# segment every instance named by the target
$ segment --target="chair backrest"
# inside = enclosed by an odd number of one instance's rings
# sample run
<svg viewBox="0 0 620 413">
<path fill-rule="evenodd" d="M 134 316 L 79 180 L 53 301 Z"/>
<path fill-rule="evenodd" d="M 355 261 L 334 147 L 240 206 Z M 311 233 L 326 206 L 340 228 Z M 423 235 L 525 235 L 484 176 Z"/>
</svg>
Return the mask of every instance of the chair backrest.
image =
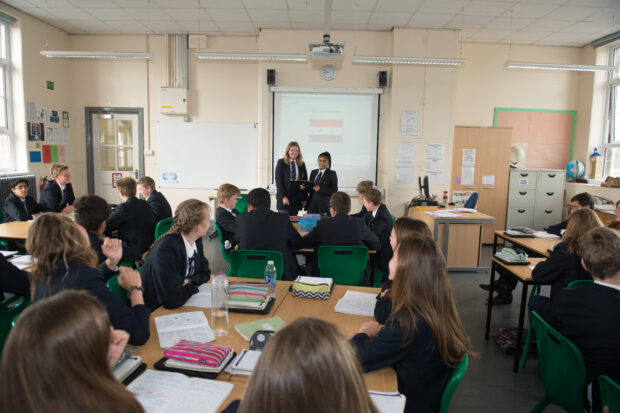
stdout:
<svg viewBox="0 0 620 413">
<path fill-rule="evenodd" d="M 217 231 L 220 243 L 220 247 L 222 255 L 226 262 L 230 263 L 231 261 L 226 251 L 223 237 L 220 226 L 215 221 L 214 225 L 216 230 Z"/>
<path fill-rule="evenodd" d="M 574 280 L 568 284 L 566 288 L 573 289 L 571 288 L 576 288 L 587 285 L 591 284 L 595 281 L 593 280 Z"/>
<path fill-rule="evenodd" d="M 397 218 L 396 216 L 392 215 L 392 221 L 395 222 Z"/>
<path fill-rule="evenodd" d="M 610 413 L 616 413 L 620 412 L 620 385 L 606 375 L 601 375 L 599 378 L 599 383 L 601 398 L 601 408 L 607 406 Z"/>
<path fill-rule="evenodd" d="M 368 256 L 368 249 L 364 246 L 320 246 L 318 252 L 318 265 L 321 277 L 332 277 L 335 284 L 350 285 L 362 285 L 364 278 L 364 272 L 366 268 Z"/>
<path fill-rule="evenodd" d="M 118 278 L 120 274 L 116 274 L 107 281 L 107 285 L 110 290 L 122 300 L 125 304 L 129 305 L 129 300 L 127 296 L 127 290 L 126 290 L 120 286 L 118 282 Z"/>
<path fill-rule="evenodd" d="M 33 302 L 27 297 L 23 297 L 15 296 L 0 302 L 0 355 L 11 328 L 12 328 L 14 319 L 29 306 Z"/>
<path fill-rule="evenodd" d="M 474 192 L 468 199 L 465 203 L 463 207 L 466 208 L 475 208 L 477 203 L 478 197 L 478 193 L 476 192 Z"/>
<path fill-rule="evenodd" d="M 548 397 L 569 412 L 583 413 L 585 404 L 586 376 L 584 360 L 578 348 L 569 340 L 554 329 L 538 315 L 536 311 L 532 311 L 531 315 L 532 327 L 536 332 L 538 355 L 538 374 Z"/>
<path fill-rule="evenodd" d="M 230 255 L 231 265 L 227 273 L 228 276 L 244 277 L 264 279 L 264 271 L 268 261 L 273 260 L 277 273 L 277 280 L 281 279 L 283 272 L 283 256 L 281 252 L 277 251 L 247 250 L 231 250 Z"/>
<path fill-rule="evenodd" d="M 468 365 L 468 354 L 465 354 L 464 358 L 456 365 L 447 383 L 442 396 L 439 413 L 447 413 L 451 399 L 456 389 L 462 380 L 467 369 Z"/>
<path fill-rule="evenodd" d="M 156 226 L 155 233 L 155 239 L 157 239 L 164 234 L 171 228 L 174 223 L 174 218 L 170 217 L 171 218 L 166 218 L 158 222 Z"/>
<path fill-rule="evenodd" d="M 247 198 L 247 194 L 240 194 L 235 205 L 235 209 L 241 214 L 241 213 L 245 213 L 248 211 Z"/>
</svg>

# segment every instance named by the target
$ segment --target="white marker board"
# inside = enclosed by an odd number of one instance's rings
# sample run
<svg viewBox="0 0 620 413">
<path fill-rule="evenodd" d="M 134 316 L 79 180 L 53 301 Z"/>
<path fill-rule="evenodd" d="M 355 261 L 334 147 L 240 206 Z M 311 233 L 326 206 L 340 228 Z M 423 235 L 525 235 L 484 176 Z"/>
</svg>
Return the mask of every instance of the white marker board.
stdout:
<svg viewBox="0 0 620 413">
<path fill-rule="evenodd" d="M 257 127 L 255 123 L 215 123 L 193 122 L 159 122 L 158 129 L 159 185 L 165 188 L 197 188 L 214 189 L 223 183 L 231 183 L 242 189 L 253 188 L 258 184 L 257 159 L 259 155 Z"/>
</svg>

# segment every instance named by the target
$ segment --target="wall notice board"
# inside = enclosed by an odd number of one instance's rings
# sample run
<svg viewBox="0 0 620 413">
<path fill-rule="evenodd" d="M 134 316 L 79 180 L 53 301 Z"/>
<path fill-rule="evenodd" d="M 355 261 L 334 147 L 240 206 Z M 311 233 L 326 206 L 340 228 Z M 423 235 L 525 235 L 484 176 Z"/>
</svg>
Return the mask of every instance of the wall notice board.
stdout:
<svg viewBox="0 0 620 413">
<path fill-rule="evenodd" d="M 504 108 L 495 108 L 494 121 L 494 126 L 507 127 L 512 127 L 512 144 L 523 148 L 526 154 L 525 162 L 518 166 L 532 168 L 563 169 L 572 158 L 572 147 L 574 135 L 576 111 L 560 110 L 547 110 Z"/>
<path fill-rule="evenodd" d="M 223 183 L 231 183 L 243 189 L 256 187 L 258 181 L 258 136 L 256 123 L 215 123 L 193 122 L 159 122 L 158 129 L 159 185 L 166 188 L 193 188 L 216 189 Z"/>
</svg>

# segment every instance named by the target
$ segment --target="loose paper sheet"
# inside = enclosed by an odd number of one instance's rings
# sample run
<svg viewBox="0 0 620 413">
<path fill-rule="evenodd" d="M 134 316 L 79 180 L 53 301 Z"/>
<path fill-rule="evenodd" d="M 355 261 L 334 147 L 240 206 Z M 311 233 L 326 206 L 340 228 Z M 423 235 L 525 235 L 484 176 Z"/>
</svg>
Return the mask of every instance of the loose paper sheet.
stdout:
<svg viewBox="0 0 620 413">
<path fill-rule="evenodd" d="M 412 167 L 415 160 L 416 152 L 416 143 L 399 142 L 397 149 L 397 167 Z"/>
<path fill-rule="evenodd" d="M 462 158 L 462 166 L 471 166 L 471 167 L 475 166 L 476 150 L 474 149 L 463 149 Z"/>
<path fill-rule="evenodd" d="M 474 174 L 475 168 L 473 167 L 462 167 L 461 176 L 461 185 L 473 185 L 474 183 Z"/>
<path fill-rule="evenodd" d="M 374 310 L 376 302 L 376 295 L 372 293 L 366 293 L 348 290 L 342 298 L 338 300 L 337 304 L 335 306 L 335 311 L 342 313 L 374 317 Z"/>
<path fill-rule="evenodd" d="M 414 180 L 414 170 L 413 168 L 401 167 L 397 167 L 396 170 L 396 181 L 400 183 L 412 183 Z"/>
<path fill-rule="evenodd" d="M 426 152 L 427 158 L 434 159 L 444 159 L 444 144 L 427 144 L 426 147 Z"/>
<path fill-rule="evenodd" d="M 214 341 L 215 337 L 203 311 L 195 311 L 191 312 L 181 313 L 155 317 L 155 323 L 161 348 L 166 348 L 171 347 L 183 339 L 188 340 L 197 341 L 202 343 Z"/>
<path fill-rule="evenodd" d="M 36 103 L 28 100 L 27 105 L 27 122 L 36 122 L 37 120 L 37 114 Z"/>
<path fill-rule="evenodd" d="M 212 308 L 211 295 L 211 283 L 205 283 L 199 286 L 199 292 L 191 296 L 188 300 L 183 306 L 193 307 Z"/>
<path fill-rule="evenodd" d="M 432 172 L 442 172 L 444 163 L 443 159 L 426 159 L 425 165 L 426 167 L 426 171 L 427 173 Z"/>
<path fill-rule="evenodd" d="M 495 175 L 483 175 L 482 178 L 482 184 L 485 185 L 494 185 L 495 183 Z"/>
<path fill-rule="evenodd" d="M 415 110 L 401 110 L 401 136 L 418 136 L 419 122 L 419 111 Z"/>
<path fill-rule="evenodd" d="M 427 172 L 426 175 L 428 176 L 429 180 L 429 184 L 442 184 L 443 182 L 443 173 L 441 172 Z"/>
</svg>

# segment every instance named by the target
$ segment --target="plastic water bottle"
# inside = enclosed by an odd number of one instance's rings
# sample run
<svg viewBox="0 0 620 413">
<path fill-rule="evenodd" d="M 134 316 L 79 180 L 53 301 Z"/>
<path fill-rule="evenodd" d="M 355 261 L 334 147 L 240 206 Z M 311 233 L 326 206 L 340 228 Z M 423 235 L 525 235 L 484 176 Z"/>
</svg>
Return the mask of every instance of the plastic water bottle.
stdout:
<svg viewBox="0 0 620 413">
<path fill-rule="evenodd" d="M 225 336 L 228 332 L 228 281 L 224 273 L 215 274 L 212 283 L 211 293 L 212 303 L 212 308 L 211 312 L 212 320 L 212 328 L 215 336 Z"/>
<path fill-rule="evenodd" d="M 265 268 L 264 277 L 265 277 L 265 281 L 269 286 L 269 294 L 274 300 L 276 297 L 276 283 L 277 275 L 276 268 L 273 261 L 269 260 Z"/>
</svg>

